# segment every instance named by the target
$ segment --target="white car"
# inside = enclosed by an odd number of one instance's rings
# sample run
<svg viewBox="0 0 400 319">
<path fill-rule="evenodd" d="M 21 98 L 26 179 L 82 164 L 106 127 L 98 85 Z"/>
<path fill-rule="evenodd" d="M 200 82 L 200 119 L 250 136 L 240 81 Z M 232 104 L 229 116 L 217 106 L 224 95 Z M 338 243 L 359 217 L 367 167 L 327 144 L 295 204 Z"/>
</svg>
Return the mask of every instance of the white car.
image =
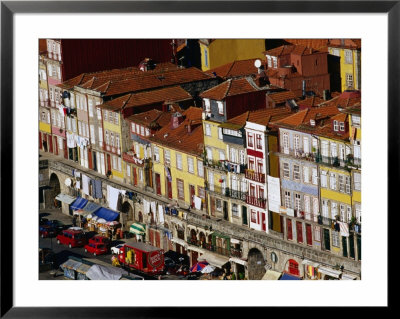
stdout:
<svg viewBox="0 0 400 319">
<path fill-rule="evenodd" d="M 121 248 L 125 245 L 123 244 L 118 244 L 117 246 L 111 247 L 111 253 L 114 254 L 119 254 L 120 248 Z"/>
</svg>

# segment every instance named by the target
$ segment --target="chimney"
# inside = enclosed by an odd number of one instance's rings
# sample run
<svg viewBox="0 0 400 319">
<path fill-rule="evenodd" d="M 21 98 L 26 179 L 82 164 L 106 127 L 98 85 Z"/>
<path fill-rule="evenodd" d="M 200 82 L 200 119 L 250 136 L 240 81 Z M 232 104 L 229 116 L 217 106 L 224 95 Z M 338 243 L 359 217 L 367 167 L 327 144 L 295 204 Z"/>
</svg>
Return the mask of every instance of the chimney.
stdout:
<svg viewBox="0 0 400 319">
<path fill-rule="evenodd" d="M 177 112 L 171 116 L 171 128 L 174 129 L 178 127 L 183 121 L 184 119 L 181 113 Z"/>
<path fill-rule="evenodd" d="M 303 80 L 302 83 L 302 93 L 304 99 L 306 95 L 306 80 Z"/>
<path fill-rule="evenodd" d="M 187 132 L 190 133 L 192 132 L 192 123 L 191 122 L 193 121 L 190 121 L 187 126 Z"/>
</svg>

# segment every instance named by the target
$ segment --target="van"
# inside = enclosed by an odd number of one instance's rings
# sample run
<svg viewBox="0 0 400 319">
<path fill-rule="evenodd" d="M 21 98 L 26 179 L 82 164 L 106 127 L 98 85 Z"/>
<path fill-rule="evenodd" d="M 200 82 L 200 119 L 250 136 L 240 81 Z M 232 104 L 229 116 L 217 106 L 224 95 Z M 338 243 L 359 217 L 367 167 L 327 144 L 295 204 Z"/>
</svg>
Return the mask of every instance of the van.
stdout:
<svg viewBox="0 0 400 319">
<path fill-rule="evenodd" d="M 99 243 L 103 244 L 108 248 L 110 247 L 111 243 L 109 239 L 107 237 L 99 235 L 96 235 L 89 239 L 89 243 Z"/>
<path fill-rule="evenodd" d="M 68 229 L 70 230 L 65 230 L 56 237 L 57 239 L 57 243 L 59 244 L 68 245 L 69 248 L 76 247 L 80 247 L 85 245 L 86 243 L 86 239 L 85 235 L 82 231 L 76 230 L 72 230 Z"/>
</svg>

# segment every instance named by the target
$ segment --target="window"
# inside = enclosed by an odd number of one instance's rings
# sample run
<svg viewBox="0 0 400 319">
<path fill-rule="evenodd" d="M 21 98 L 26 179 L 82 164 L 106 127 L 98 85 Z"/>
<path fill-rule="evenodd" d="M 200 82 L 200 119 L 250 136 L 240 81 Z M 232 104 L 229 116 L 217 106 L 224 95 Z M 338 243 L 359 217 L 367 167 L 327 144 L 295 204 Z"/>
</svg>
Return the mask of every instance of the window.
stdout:
<svg viewBox="0 0 400 319">
<path fill-rule="evenodd" d="M 291 193 L 289 191 L 285 191 L 285 207 L 287 208 L 291 208 Z"/>
<path fill-rule="evenodd" d="M 246 162 L 245 152 L 244 150 L 240 150 L 239 154 L 240 160 L 240 164 L 243 164 L 243 166 Z"/>
<path fill-rule="evenodd" d="M 208 99 L 204 99 L 205 110 L 206 112 L 210 112 L 210 100 Z"/>
<path fill-rule="evenodd" d="M 208 67 L 208 52 L 206 48 L 204 50 L 204 56 L 205 66 Z"/>
<path fill-rule="evenodd" d="M 220 115 L 224 115 L 224 106 L 223 102 L 219 101 L 217 101 L 218 109 L 218 111 Z"/>
<path fill-rule="evenodd" d="M 210 124 L 205 124 L 205 133 L 207 136 L 211 136 L 211 128 Z"/>
<path fill-rule="evenodd" d="M 269 68 L 272 67 L 272 63 L 271 56 L 267 55 L 268 66 Z"/>
<path fill-rule="evenodd" d="M 225 159 L 225 155 L 224 151 L 220 150 L 219 151 L 219 159 L 220 161 L 224 161 Z"/>
<path fill-rule="evenodd" d="M 216 199 L 215 201 L 216 209 L 219 211 L 223 210 L 222 209 L 222 201 L 220 199 Z"/>
<path fill-rule="evenodd" d="M 276 68 L 277 68 L 277 57 L 272 57 L 273 61 L 273 67 Z"/>
<path fill-rule="evenodd" d="M 301 195 L 299 194 L 295 194 L 295 208 L 299 213 L 301 210 Z"/>
<path fill-rule="evenodd" d="M 197 166 L 198 172 L 198 176 L 203 177 L 204 177 L 204 171 L 203 162 L 201 160 L 197 160 Z"/>
<path fill-rule="evenodd" d="M 350 64 L 354 63 L 353 62 L 353 60 L 352 51 L 350 50 L 345 50 L 345 63 Z"/>
<path fill-rule="evenodd" d="M 233 216 L 238 217 L 239 217 L 239 209 L 237 204 L 233 203 L 232 204 L 232 208 L 231 206 L 232 214 Z"/>
<path fill-rule="evenodd" d="M 300 180 L 300 169 L 299 165 L 293 165 L 293 179 L 296 180 Z"/>
<path fill-rule="evenodd" d="M 117 157 L 113 155 L 112 158 L 112 169 L 116 170 L 117 168 Z"/>
<path fill-rule="evenodd" d="M 176 156 L 176 167 L 181 170 L 182 170 L 182 155 L 179 153 L 177 153 Z"/>
<path fill-rule="evenodd" d="M 360 120 L 360 116 L 358 116 L 352 115 L 351 120 L 352 118 L 352 125 L 359 127 L 357 126 L 359 126 L 361 121 Z"/>
<path fill-rule="evenodd" d="M 297 237 L 297 242 L 299 243 L 303 243 L 303 235 L 302 222 L 297 221 L 296 223 Z"/>
<path fill-rule="evenodd" d="M 70 117 L 67 117 L 67 128 L 70 132 L 72 130 L 71 119 Z"/>
<path fill-rule="evenodd" d="M 198 186 L 198 197 L 203 198 L 201 199 L 205 199 L 205 191 L 203 187 Z"/>
<path fill-rule="evenodd" d="M 309 138 L 307 137 L 303 137 L 303 147 L 304 153 L 310 153 L 309 142 Z"/>
<path fill-rule="evenodd" d="M 331 149 L 331 156 L 332 158 L 336 158 L 337 156 L 337 144 L 335 143 L 330 142 L 332 143 L 330 143 Z"/>
<path fill-rule="evenodd" d="M 339 191 L 344 193 L 345 191 L 345 185 L 344 181 L 345 179 L 343 175 L 339 175 Z"/>
<path fill-rule="evenodd" d="M 77 132 L 76 121 L 75 119 L 72 119 L 72 128 L 74 133 L 76 133 Z"/>
<path fill-rule="evenodd" d="M 282 146 L 283 144 L 284 152 L 285 154 L 289 154 L 289 137 L 287 132 L 283 132 L 283 137 Z"/>
<path fill-rule="evenodd" d="M 339 234 L 340 233 L 336 231 L 332 231 L 332 246 L 339 247 L 340 247 Z"/>
<path fill-rule="evenodd" d="M 321 171 L 321 187 L 325 187 L 326 189 L 327 185 L 327 172 L 325 171 Z"/>
<path fill-rule="evenodd" d="M 342 204 L 339 205 L 340 215 L 340 221 L 345 222 L 346 222 L 346 206 Z"/>
<path fill-rule="evenodd" d="M 96 109 L 97 113 L 97 118 L 100 122 L 101 118 L 101 109 L 97 107 Z"/>
<path fill-rule="evenodd" d="M 283 176 L 286 178 L 290 178 L 290 174 L 289 163 L 283 163 Z"/>
<path fill-rule="evenodd" d="M 190 173 L 194 173 L 194 161 L 192 157 L 187 157 L 188 168 L 188 172 Z"/>
<path fill-rule="evenodd" d="M 320 242 L 321 240 L 321 228 L 318 226 L 314 226 L 314 241 Z"/>
<path fill-rule="evenodd" d="M 146 127 L 145 132 L 146 136 L 150 136 L 150 130 L 147 128 Z"/>
<path fill-rule="evenodd" d="M 90 131 L 91 143 L 94 144 L 95 144 L 95 134 L 94 125 L 90 125 Z"/>
<path fill-rule="evenodd" d="M 257 212 L 255 210 L 251 210 L 251 222 L 253 223 L 257 223 Z"/>
<path fill-rule="evenodd" d="M 159 154 L 159 148 L 155 146 L 154 147 L 154 160 L 157 162 L 159 162 L 160 159 Z"/>
<path fill-rule="evenodd" d="M 262 148 L 262 138 L 260 134 L 257 134 L 256 137 L 256 148 L 261 150 Z"/>
<path fill-rule="evenodd" d="M 329 156 L 328 149 L 328 142 L 326 141 L 322 141 L 321 146 L 321 155 L 327 157 Z"/>
<path fill-rule="evenodd" d="M 222 129 L 223 128 L 218 127 L 218 138 L 221 140 L 223 140 Z"/>
<path fill-rule="evenodd" d="M 120 138 L 119 134 L 115 134 L 115 146 L 119 151 L 120 147 Z"/>
<path fill-rule="evenodd" d="M 330 173 L 329 177 L 330 183 L 330 189 L 333 190 L 337 190 L 336 181 L 336 174 L 334 173 Z"/>
<path fill-rule="evenodd" d="M 287 227 L 287 238 L 288 240 L 292 240 L 293 238 L 292 220 L 291 219 L 287 219 L 286 221 Z"/>
<path fill-rule="evenodd" d="M 361 174 L 359 173 L 354 173 L 354 190 L 359 191 L 361 191 Z"/>
<path fill-rule="evenodd" d="M 355 216 L 357 220 L 358 223 L 361 223 L 361 205 L 359 204 L 355 204 L 355 215 L 357 216 Z"/>
<path fill-rule="evenodd" d="M 177 179 L 176 178 L 177 184 L 177 193 L 178 199 L 183 200 L 184 200 L 184 184 L 183 180 Z"/>
<path fill-rule="evenodd" d="M 338 207 L 336 202 L 332 202 L 331 205 L 331 218 L 334 219 L 335 219 L 338 214 Z"/>
<path fill-rule="evenodd" d="M 104 121 L 108 121 L 108 111 L 106 110 L 104 110 Z"/>
<path fill-rule="evenodd" d="M 297 153 L 300 149 L 300 136 L 298 135 L 294 135 L 294 148 L 296 152 Z"/>
<path fill-rule="evenodd" d="M 99 146 L 102 147 L 103 145 L 103 131 L 101 127 L 100 126 L 98 130 L 99 136 Z"/>
<path fill-rule="evenodd" d="M 347 218 L 347 222 L 350 222 L 352 218 L 352 211 L 350 206 L 347 206 L 347 213 L 346 211 Z"/>
<path fill-rule="evenodd" d="M 170 151 L 165 149 L 164 152 L 164 162 L 166 165 L 170 165 L 171 161 L 170 160 Z"/>
<path fill-rule="evenodd" d="M 248 133 L 248 145 L 249 147 L 253 147 L 253 135 L 252 133 Z"/>
<path fill-rule="evenodd" d="M 318 173 L 316 168 L 313 168 L 312 171 L 312 183 L 315 185 L 319 184 L 318 183 Z"/>
<path fill-rule="evenodd" d="M 112 132 L 110 132 L 110 145 L 114 147 L 114 133 Z"/>
<path fill-rule="evenodd" d="M 145 133 L 144 126 L 139 127 L 141 128 L 140 134 L 143 136 L 145 136 Z M 117 122 L 117 117 L 116 120 Z"/>
<path fill-rule="evenodd" d="M 309 168 L 306 166 L 304 166 L 303 169 L 303 175 L 304 183 L 310 183 L 309 174 Z"/>
<path fill-rule="evenodd" d="M 335 120 L 333 122 L 333 127 L 334 131 L 338 131 L 339 125 L 338 127 L 338 122 L 339 121 Z"/>
<path fill-rule="evenodd" d="M 212 153 L 212 149 L 208 147 L 206 147 L 207 158 L 208 160 L 212 160 L 213 158 Z"/>
<path fill-rule="evenodd" d="M 82 129 L 83 129 L 81 121 L 78 121 L 78 134 L 82 136 L 83 136 L 83 132 Z"/>
<path fill-rule="evenodd" d="M 209 188 L 212 192 L 214 189 L 214 176 L 212 171 L 208 171 L 208 178 Z"/>
<path fill-rule="evenodd" d="M 345 131 L 345 127 L 344 122 L 341 122 L 339 123 L 340 131 Z"/>
<path fill-rule="evenodd" d="M 137 123 L 136 125 L 136 132 L 139 136 L 140 134 L 140 127 Z"/>
<path fill-rule="evenodd" d="M 345 176 L 345 191 L 347 194 L 351 194 L 350 180 L 350 176 Z"/>
<path fill-rule="evenodd" d="M 353 75 L 351 74 L 346 74 L 346 88 L 353 88 Z"/>
<path fill-rule="evenodd" d="M 306 195 L 304 195 L 304 210 L 308 215 L 311 211 L 310 206 L 310 196 Z"/>
</svg>

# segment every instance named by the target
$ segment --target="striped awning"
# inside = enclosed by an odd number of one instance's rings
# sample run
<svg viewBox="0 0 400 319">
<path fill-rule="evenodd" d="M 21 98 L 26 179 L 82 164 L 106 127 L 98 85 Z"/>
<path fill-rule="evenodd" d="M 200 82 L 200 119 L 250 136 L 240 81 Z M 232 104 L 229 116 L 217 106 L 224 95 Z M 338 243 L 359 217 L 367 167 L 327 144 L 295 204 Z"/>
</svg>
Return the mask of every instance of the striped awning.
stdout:
<svg viewBox="0 0 400 319">
<path fill-rule="evenodd" d="M 70 208 L 76 210 L 81 209 L 87 204 L 88 200 L 84 198 L 80 197 L 76 197 L 78 198 L 70 205 Z"/>
<path fill-rule="evenodd" d="M 55 199 L 56 199 L 69 205 L 70 204 L 74 202 L 76 198 L 76 197 L 71 196 L 66 194 L 61 193 L 57 195 Z"/>
<path fill-rule="evenodd" d="M 143 224 L 137 223 L 133 223 L 130 227 L 130 228 L 129 232 L 132 233 L 139 235 L 145 235 L 145 226 Z"/>
</svg>

